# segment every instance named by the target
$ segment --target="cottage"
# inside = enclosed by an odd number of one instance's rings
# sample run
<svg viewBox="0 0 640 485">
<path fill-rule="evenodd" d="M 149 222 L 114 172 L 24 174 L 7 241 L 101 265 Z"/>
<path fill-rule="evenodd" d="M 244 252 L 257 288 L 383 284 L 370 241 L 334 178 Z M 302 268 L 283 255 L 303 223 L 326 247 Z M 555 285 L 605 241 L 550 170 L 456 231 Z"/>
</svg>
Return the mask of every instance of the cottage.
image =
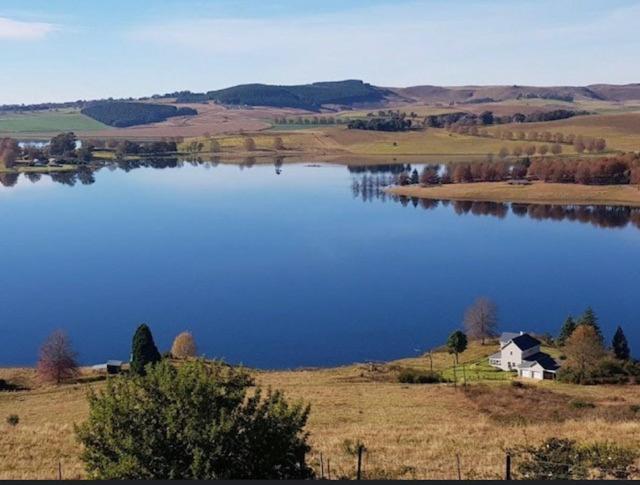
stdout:
<svg viewBox="0 0 640 485">
<path fill-rule="evenodd" d="M 105 372 L 111 375 L 115 374 L 119 374 L 122 370 L 123 362 L 118 360 L 109 360 L 104 364 L 100 364 L 92 366 L 92 370 L 99 372 Z"/>
<path fill-rule="evenodd" d="M 504 371 L 516 371 L 519 377 L 535 379 L 539 380 L 546 379 L 554 379 L 559 366 L 553 358 L 547 354 L 540 351 L 541 342 L 527 333 L 522 332 L 518 333 L 504 332 L 500 337 L 500 351 L 494 354 L 489 357 L 489 364 Z"/>
</svg>

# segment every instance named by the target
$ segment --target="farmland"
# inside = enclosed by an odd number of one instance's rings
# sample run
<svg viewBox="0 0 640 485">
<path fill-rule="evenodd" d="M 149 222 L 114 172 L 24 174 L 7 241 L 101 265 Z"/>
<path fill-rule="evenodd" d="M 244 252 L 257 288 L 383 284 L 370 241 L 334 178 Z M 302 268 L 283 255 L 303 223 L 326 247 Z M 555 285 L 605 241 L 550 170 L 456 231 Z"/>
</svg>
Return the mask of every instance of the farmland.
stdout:
<svg viewBox="0 0 640 485">
<path fill-rule="evenodd" d="M 77 110 L 63 110 L 55 111 L 12 112 L 0 114 L 0 135 L 15 136 L 19 135 L 25 137 L 31 134 L 39 135 L 48 134 L 55 134 L 66 131 L 86 132 L 88 133 L 108 129 L 105 125 L 82 114 Z"/>
<path fill-rule="evenodd" d="M 640 425 L 633 411 L 640 402 L 640 390 L 635 386 L 578 386 L 553 382 L 545 382 L 518 388 L 511 386 L 510 379 L 477 381 L 472 379 L 485 357 L 495 350 L 494 346 L 475 343 L 461 356 L 460 362 L 468 367 L 470 383 L 468 389 L 450 384 L 424 385 L 407 385 L 396 382 L 397 369 L 404 367 L 429 368 L 432 362 L 426 357 L 405 359 L 387 364 L 356 364 L 338 368 L 267 372 L 253 371 L 260 385 L 283 389 L 289 398 L 310 402 L 312 408 L 308 426 L 312 448 L 309 461 L 319 473 L 320 452 L 326 464 L 330 460 L 332 477 L 354 477 L 355 458 L 348 451 L 348 444 L 360 440 L 367 448 L 364 464 L 365 476 L 369 478 L 455 478 L 455 454 L 460 455 L 462 478 L 500 478 L 503 472 L 505 449 L 518 444 L 537 443 L 551 436 L 570 437 L 581 442 L 616 440 L 619 444 L 637 446 Z M 1 369 L 0 377 L 24 384 L 30 390 L 0 393 L 0 429 L 4 437 L 0 442 L 0 478 L 55 478 L 60 464 L 64 478 L 80 478 L 85 475 L 78 455 L 80 448 L 73 435 L 73 424 L 81 422 L 88 415 L 85 394 L 89 386 L 102 386 L 86 377 L 78 383 L 59 386 L 41 386 L 35 381 L 33 369 Z M 452 358 L 445 350 L 436 350 L 432 353 L 434 369 L 450 373 Z M 8 414 L 18 414 L 21 422 L 13 428 L 4 421 Z M 578 410 L 570 404 L 577 399 L 594 405 Z M 553 403 L 553 413 L 539 412 L 544 403 Z"/>
</svg>

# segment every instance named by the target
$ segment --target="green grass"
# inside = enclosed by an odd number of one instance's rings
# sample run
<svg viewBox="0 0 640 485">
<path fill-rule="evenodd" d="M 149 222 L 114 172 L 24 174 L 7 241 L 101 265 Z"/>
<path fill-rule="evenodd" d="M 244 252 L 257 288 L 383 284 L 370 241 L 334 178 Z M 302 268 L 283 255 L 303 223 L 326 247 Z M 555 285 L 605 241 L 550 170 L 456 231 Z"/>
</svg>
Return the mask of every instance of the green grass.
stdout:
<svg viewBox="0 0 640 485">
<path fill-rule="evenodd" d="M 0 115 L 0 133 L 13 135 L 23 133 L 54 133 L 70 131 L 93 131 L 104 130 L 110 128 L 105 125 L 82 114 L 77 110 L 61 110 L 57 111 L 38 111 L 21 113 L 13 112 Z"/>
</svg>

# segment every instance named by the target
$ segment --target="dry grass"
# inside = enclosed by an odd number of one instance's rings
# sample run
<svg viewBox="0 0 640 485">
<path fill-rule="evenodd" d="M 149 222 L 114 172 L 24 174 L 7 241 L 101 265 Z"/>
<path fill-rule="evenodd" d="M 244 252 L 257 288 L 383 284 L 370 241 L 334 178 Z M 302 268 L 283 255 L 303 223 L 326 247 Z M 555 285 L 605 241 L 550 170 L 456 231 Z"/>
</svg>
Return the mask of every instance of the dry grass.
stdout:
<svg viewBox="0 0 640 485">
<path fill-rule="evenodd" d="M 354 365 L 336 368 L 255 373 L 257 381 L 264 386 L 283 389 L 291 400 L 301 399 L 312 404 L 308 426 L 312 448 L 309 460 L 317 468 L 321 452 L 325 463 L 330 460 L 332 477 L 354 477 L 355 459 L 346 449 L 349 442 L 362 441 L 366 447 L 364 468 L 366 477 L 422 478 L 455 479 L 455 453 L 460 454 L 463 478 L 497 478 L 502 474 L 505 447 L 535 443 L 552 436 L 569 437 L 582 442 L 613 440 L 623 445 L 640 446 L 640 423 L 630 406 L 640 404 L 640 388 L 633 386 L 598 386 L 582 387 L 552 382 L 533 384 L 525 388 L 513 388 L 509 381 L 472 385 L 465 391 L 447 384 L 429 385 L 406 385 L 395 382 L 395 369 L 399 366 L 426 368 L 430 365 L 425 357 L 401 360 L 385 366 Z M 5 370 L 0 370 L 0 378 L 10 379 L 33 388 L 28 391 L 0 392 L 0 478 L 56 478 L 59 459 L 65 478 L 81 478 L 84 474 L 78 455 L 80 449 L 73 436 L 73 424 L 83 420 L 88 412 L 84 393 L 90 384 L 41 387 L 34 381 L 33 370 Z M 473 362 L 494 351 L 494 346 L 473 344 L 461 357 L 463 362 Z M 433 354 L 434 368 L 443 369 L 451 364 L 451 356 L 441 350 Z M 580 399 L 594 403 L 596 408 L 576 409 L 570 402 Z M 5 422 L 6 416 L 13 413 L 20 415 L 20 422 L 14 429 Z M 539 420 L 532 413 L 542 414 Z"/>
<path fill-rule="evenodd" d="M 491 128 L 490 131 L 497 129 L 528 132 L 533 131 L 541 132 L 546 131 L 595 137 L 601 137 L 606 139 L 608 148 L 626 151 L 640 151 L 640 112 L 627 112 L 623 113 L 613 112 L 615 113 L 573 117 L 569 119 L 538 123 L 500 125 Z"/>
<path fill-rule="evenodd" d="M 450 184 L 424 187 L 415 185 L 389 188 L 389 192 L 403 196 L 448 200 L 492 201 L 499 202 L 514 202 L 548 204 L 593 205 L 591 204 L 613 205 L 640 206 L 640 187 L 632 185 L 589 186 L 574 184 L 564 184 L 537 182 L 527 186 L 516 186 L 503 182 L 485 182 L 481 183 Z"/>
</svg>

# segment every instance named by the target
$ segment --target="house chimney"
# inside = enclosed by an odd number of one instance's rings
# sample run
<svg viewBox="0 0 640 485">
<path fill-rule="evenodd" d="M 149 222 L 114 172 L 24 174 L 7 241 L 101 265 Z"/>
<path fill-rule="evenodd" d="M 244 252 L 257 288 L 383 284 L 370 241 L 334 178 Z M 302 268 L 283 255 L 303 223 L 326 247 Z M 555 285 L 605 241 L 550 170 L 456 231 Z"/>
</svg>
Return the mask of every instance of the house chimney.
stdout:
<svg viewBox="0 0 640 485">
<path fill-rule="evenodd" d="M 523 335 L 525 333 L 522 331 L 520 331 L 520 335 Z"/>
</svg>

